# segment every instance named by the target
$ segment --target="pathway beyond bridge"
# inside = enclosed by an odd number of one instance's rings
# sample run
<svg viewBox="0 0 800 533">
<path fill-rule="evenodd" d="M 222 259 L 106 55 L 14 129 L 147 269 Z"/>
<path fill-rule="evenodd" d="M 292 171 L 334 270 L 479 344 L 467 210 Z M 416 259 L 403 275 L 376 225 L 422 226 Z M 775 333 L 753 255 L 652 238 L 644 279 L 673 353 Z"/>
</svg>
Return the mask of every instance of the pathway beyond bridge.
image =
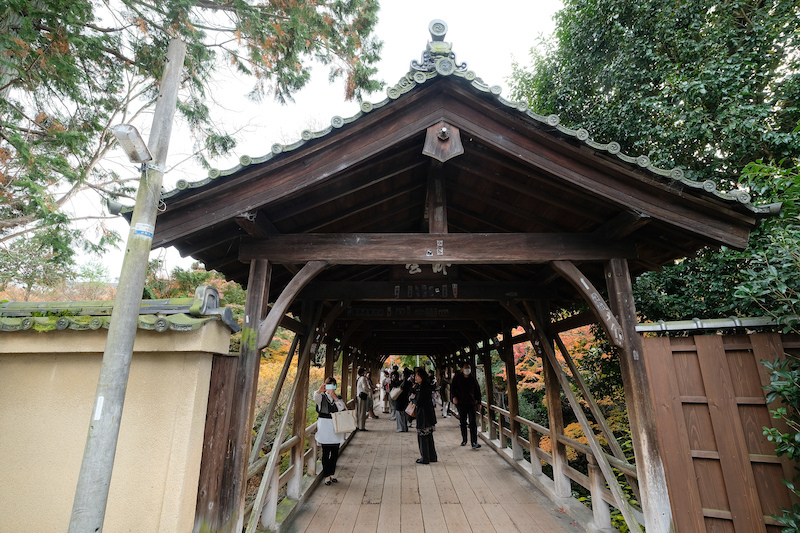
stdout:
<svg viewBox="0 0 800 533">
<path fill-rule="evenodd" d="M 338 483 L 327 486 L 320 484 L 301 507 L 286 529 L 292 532 L 407 532 L 466 533 L 471 531 L 483 533 L 499 532 L 554 533 L 584 531 L 500 456 L 488 446 L 475 450 L 460 446 L 461 439 L 457 418 L 439 419 L 435 436 L 438 462 L 420 466 L 414 462 L 419 457 L 416 432 L 413 428 L 407 433 L 397 433 L 395 423 L 382 414 L 380 419 L 367 421 L 368 432 L 358 432 L 340 455 L 337 474 Z"/>
</svg>

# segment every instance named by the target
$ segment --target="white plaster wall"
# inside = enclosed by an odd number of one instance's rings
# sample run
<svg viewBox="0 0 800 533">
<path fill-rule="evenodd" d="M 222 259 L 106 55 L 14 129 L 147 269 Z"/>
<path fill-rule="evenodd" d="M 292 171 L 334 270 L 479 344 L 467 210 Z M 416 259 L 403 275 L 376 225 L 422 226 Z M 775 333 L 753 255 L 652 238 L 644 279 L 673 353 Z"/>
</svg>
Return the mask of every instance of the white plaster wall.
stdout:
<svg viewBox="0 0 800 533">
<path fill-rule="evenodd" d="M 0 532 L 54 532 L 67 530 L 105 343 L 105 330 L 96 331 L 26 332 L 0 333 Z M 193 332 L 139 332 L 134 349 L 104 527 L 105 532 L 171 532 L 192 531 L 212 358 L 212 353 L 228 352 L 229 331 L 219 323 L 210 323 Z"/>
</svg>

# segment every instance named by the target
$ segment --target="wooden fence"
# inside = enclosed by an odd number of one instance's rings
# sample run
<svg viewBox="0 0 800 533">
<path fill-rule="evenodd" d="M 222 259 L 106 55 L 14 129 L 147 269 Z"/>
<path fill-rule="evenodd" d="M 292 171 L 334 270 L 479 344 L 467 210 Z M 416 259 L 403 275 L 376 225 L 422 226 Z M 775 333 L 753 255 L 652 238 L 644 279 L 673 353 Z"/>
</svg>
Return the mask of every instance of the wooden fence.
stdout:
<svg viewBox="0 0 800 533">
<path fill-rule="evenodd" d="M 779 507 L 791 507 L 791 494 L 780 480 L 793 478 L 794 470 L 791 461 L 776 457 L 773 444 L 767 441 L 762 428 L 780 422 L 772 419 L 768 411 L 776 406 L 766 404 L 764 387 L 769 381 L 768 372 L 761 362 L 783 358 L 785 352 L 800 354 L 800 339 L 773 333 L 733 336 L 711 335 L 645 338 L 643 347 L 657 418 L 657 431 L 666 473 L 676 532 L 759 532 L 778 533 L 781 529 L 771 515 L 779 513 Z"/>
</svg>

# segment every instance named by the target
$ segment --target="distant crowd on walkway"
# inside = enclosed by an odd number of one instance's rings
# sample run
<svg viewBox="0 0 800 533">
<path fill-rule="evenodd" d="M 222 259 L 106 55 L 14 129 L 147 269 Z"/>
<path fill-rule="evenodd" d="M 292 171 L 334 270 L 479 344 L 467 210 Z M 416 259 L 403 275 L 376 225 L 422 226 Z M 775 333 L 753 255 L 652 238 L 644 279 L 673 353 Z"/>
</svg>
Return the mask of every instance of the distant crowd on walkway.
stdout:
<svg viewBox="0 0 800 533">
<path fill-rule="evenodd" d="M 375 412 L 374 395 L 379 392 L 381 412 L 390 416 L 390 420 L 396 421 L 397 432 L 408 432 L 410 428 L 416 428 L 420 456 L 416 461 L 419 465 L 438 462 L 433 435 L 437 423 L 436 412 L 440 407 L 442 418 L 450 418 L 451 406 L 455 406 L 459 417 L 462 440 L 460 446 L 466 446 L 468 433 L 472 448 L 476 449 L 482 447 L 477 441 L 476 409 L 480 406 L 481 396 L 480 387 L 469 363 L 465 363 L 460 370 L 452 374 L 449 368 L 441 372 L 437 380 L 434 370 L 427 371 L 421 367 L 400 369 L 397 365 L 383 370 L 378 387 L 374 384 L 370 371 L 359 367 L 356 388 L 355 431 L 369 431 L 366 427 L 366 420 L 380 418 Z M 322 448 L 323 481 L 326 486 L 337 482 L 335 475 L 339 447 L 344 441 L 344 433 L 336 433 L 332 418 L 333 413 L 346 410 L 345 404 L 335 392 L 337 383 L 335 377 L 329 376 L 313 397 L 317 405 L 318 419 L 316 439 Z"/>
</svg>

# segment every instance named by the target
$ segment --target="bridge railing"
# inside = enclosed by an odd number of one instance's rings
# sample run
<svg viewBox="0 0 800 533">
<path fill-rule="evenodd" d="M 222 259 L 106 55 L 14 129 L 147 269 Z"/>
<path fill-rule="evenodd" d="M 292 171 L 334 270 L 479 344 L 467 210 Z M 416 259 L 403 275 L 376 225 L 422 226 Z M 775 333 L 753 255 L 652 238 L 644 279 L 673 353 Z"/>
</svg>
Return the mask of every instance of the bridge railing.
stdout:
<svg viewBox="0 0 800 533">
<path fill-rule="evenodd" d="M 480 421 L 483 434 L 498 452 L 539 487 L 545 490 L 551 498 L 556 499 L 555 476 L 564 476 L 584 488 L 590 494 L 592 519 L 595 526 L 601 529 L 612 528 L 612 508 L 616 509 L 611 491 L 607 488 L 605 480 L 590 447 L 562 434 L 556 435 L 556 441 L 587 457 L 587 473 L 582 472 L 566 463 L 554 461 L 552 454 L 541 448 L 540 443 L 542 435 L 553 441 L 551 429 L 519 416 L 514 416 L 513 420 L 528 429 L 528 439 L 524 438 L 521 433 L 515 437 L 512 431 L 512 417 L 510 412 L 497 406 L 481 402 Z M 637 478 L 636 467 L 604 452 L 605 457 L 612 467 L 629 476 Z M 513 448 L 528 451 L 530 459 L 521 458 L 520 452 L 514 460 Z M 543 469 L 542 461 L 552 467 L 552 475 L 548 475 Z M 570 495 L 567 499 L 573 504 L 586 505 Z M 639 523 L 644 525 L 644 518 L 639 510 L 635 510 Z"/>
<path fill-rule="evenodd" d="M 318 463 L 321 459 L 321 448 L 316 442 L 317 423 L 315 422 L 305 428 L 303 439 L 297 434 L 283 442 L 279 451 L 281 457 L 288 455 L 290 465 L 282 472 L 278 467 L 274 470 L 265 501 L 260 513 L 260 520 L 263 527 L 273 530 L 281 523 L 286 522 L 297 508 L 322 479 L 322 470 L 318 468 Z M 271 449 L 267 448 L 263 456 L 249 466 L 247 475 L 248 479 L 264 471 Z M 252 501 L 245 509 L 245 523 L 249 520 L 250 515 L 253 511 Z M 340 450 L 347 446 L 353 434 L 347 434 Z M 354 400 L 347 402 L 348 409 L 354 408 Z M 297 447 L 302 447 L 302 455 L 294 452 Z M 302 457 L 302 462 L 295 462 L 295 457 Z"/>
</svg>

